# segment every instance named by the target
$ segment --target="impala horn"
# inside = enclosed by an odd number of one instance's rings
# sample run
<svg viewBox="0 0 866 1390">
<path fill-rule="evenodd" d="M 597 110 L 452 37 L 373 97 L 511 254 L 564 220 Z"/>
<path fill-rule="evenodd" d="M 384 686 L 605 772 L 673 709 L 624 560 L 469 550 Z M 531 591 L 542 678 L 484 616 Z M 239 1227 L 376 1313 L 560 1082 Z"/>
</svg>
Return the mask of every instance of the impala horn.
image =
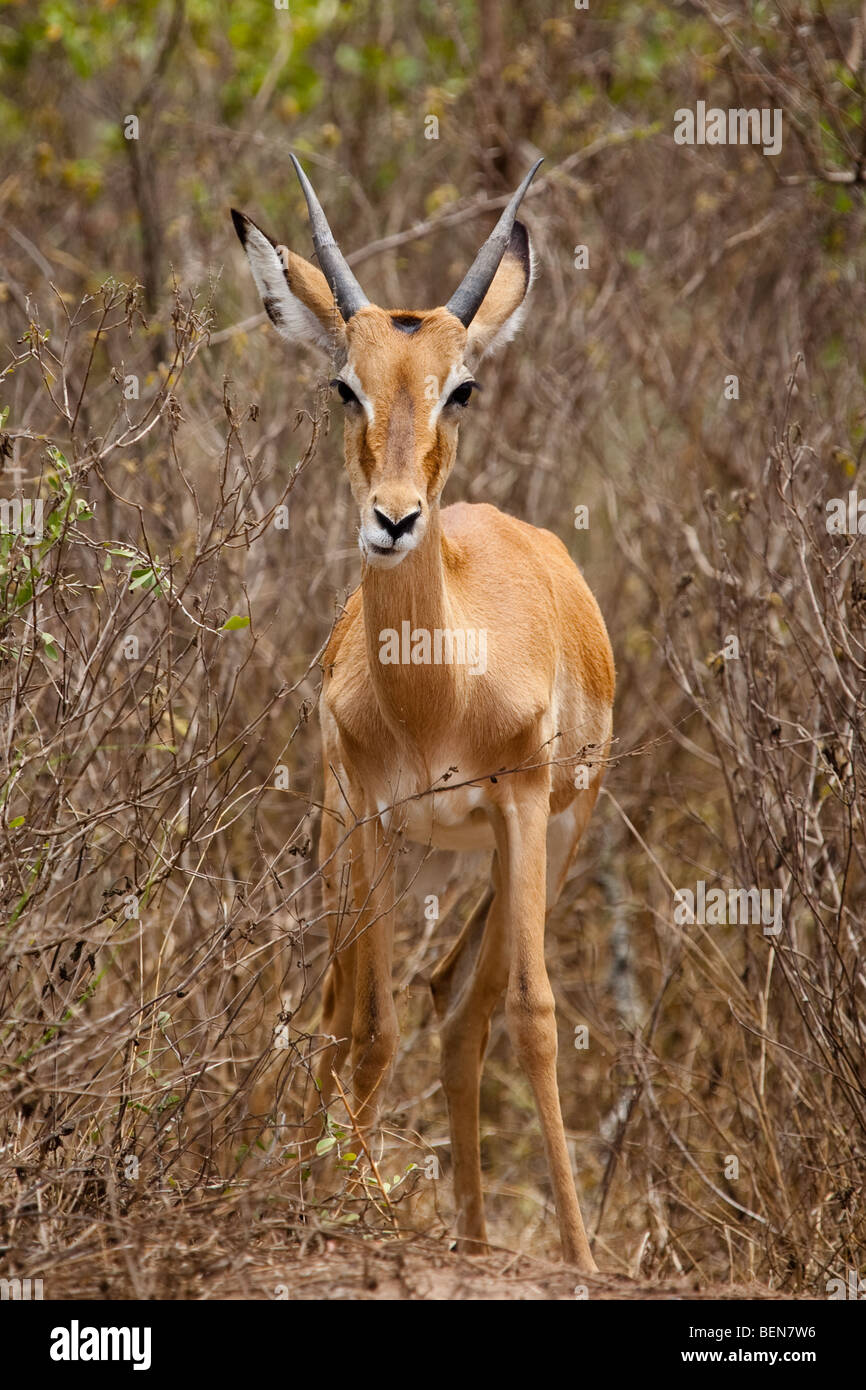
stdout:
<svg viewBox="0 0 866 1390">
<path fill-rule="evenodd" d="M 370 303 L 336 243 L 322 208 L 310 182 L 295 155 L 291 154 L 291 158 L 307 203 L 315 251 L 320 267 L 328 282 L 343 320 L 347 321 L 361 308 Z"/>
<path fill-rule="evenodd" d="M 483 245 L 462 282 L 445 307 L 467 327 L 472 322 L 492 282 L 509 243 L 517 211 L 530 183 L 543 160 L 539 159 L 528 172 L 503 211 L 493 231 Z"/>
</svg>

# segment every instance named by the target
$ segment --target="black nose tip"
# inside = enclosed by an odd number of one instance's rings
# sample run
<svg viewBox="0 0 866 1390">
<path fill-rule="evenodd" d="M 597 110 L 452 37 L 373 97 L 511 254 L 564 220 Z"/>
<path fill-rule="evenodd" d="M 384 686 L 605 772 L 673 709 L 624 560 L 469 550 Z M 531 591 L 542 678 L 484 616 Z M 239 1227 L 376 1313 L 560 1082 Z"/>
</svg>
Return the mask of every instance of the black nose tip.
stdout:
<svg viewBox="0 0 866 1390">
<path fill-rule="evenodd" d="M 373 511 L 377 520 L 394 542 L 405 534 L 411 533 L 417 520 L 421 513 L 421 508 L 417 507 L 397 521 L 392 520 L 378 508 L 374 506 Z"/>
</svg>

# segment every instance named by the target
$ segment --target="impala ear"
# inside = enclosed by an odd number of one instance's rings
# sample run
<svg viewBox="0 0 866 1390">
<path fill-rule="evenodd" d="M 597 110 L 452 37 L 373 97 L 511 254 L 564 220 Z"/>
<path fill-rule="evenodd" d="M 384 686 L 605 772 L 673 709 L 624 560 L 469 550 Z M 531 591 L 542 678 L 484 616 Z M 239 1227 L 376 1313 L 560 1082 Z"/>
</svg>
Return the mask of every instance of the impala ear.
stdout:
<svg viewBox="0 0 866 1390">
<path fill-rule="evenodd" d="M 534 253 L 526 227 L 519 221 L 515 221 L 508 245 L 491 284 L 467 331 L 467 350 L 477 358 L 497 349 L 512 339 L 520 329 L 526 310 L 526 297 L 534 277 L 535 263 Z"/>
<path fill-rule="evenodd" d="M 247 216 L 232 208 L 231 213 L 235 229 L 246 253 L 254 279 L 269 317 L 282 337 L 290 342 L 311 344 L 329 352 L 344 342 L 345 326 L 325 277 L 321 270 L 284 246 L 278 246 Z"/>
</svg>

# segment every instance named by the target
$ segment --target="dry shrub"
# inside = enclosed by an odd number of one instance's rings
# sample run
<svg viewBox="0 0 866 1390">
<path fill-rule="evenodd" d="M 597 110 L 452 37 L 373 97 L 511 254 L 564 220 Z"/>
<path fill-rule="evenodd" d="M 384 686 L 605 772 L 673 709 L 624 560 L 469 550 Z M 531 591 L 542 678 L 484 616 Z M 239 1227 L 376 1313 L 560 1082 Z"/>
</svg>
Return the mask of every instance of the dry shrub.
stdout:
<svg viewBox="0 0 866 1390">
<path fill-rule="evenodd" d="M 316 659 L 356 574 L 355 517 L 317 365 L 282 348 L 252 317 L 258 308 L 225 211 L 234 202 L 302 252 L 309 242 L 286 151 L 311 149 L 326 210 L 371 298 L 419 307 L 441 302 L 462 273 L 505 193 L 538 148 L 549 160 L 524 208 L 541 265 L 522 337 L 483 370 L 484 395 L 468 417 L 447 499 L 487 500 L 564 536 L 599 598 L 618 659 L 615 765 L 549 933 L 548 959 L 559 1005 L 563 1102 L 598 1262 L 636 1277 L 825 1293 L 827 1278 L 859 1266 L 863 1242 L 863 607 L 862 540 L 827 531 L 827 502 L 863 485 L 866 231 L 862 194 L 863 33 L 850 6 L 601 5 L 572 21 L 532 4 L 478 7 L 478 34 L 445 5 L 419 15 L 404 41 L 430 86 L 406 90 L 381 66 L 353 77 L 331 31 L 309 41 L 323 84 L 313 111 L 285 117 L 277 48 L 266 58 L 277 92 L 239 110 L 231 44 L 202 49 L 199 14 L 174 33 L 188 88 L 164 51 L 147 92 L 140 162 L 105 159 L 101 197 L 68 192 L 109 97 L 108 78 L 64 86 L 56 47 L 37 70 L 65 116 L 52 158 L 21 139 L 3 193 L 3 259 L 3 493 L 44 499 L 46 541 L 32 547 L 4 536 L 2 594 L 2 1241 L 9 1269 L 75 1292 L 117 1250 L 105 1291 L 165 1292 L 165 1203 L 214 1267 L 272 1228 L 447 1231 L 451 1216 L 446 1125 L 426 978 L 477 896 L 484 860 L 406 853 L 394 975 L 404 1035 L 384 1119 L 383 1180 L 401 1179 L 388 1197 L 333 1164 L 315 1204 L 291 1156 L 318 1029 L 315 1000 L 328 956 L 315 859 L 321 772 L 314 713 L 321 677 Z M 482 1093 L 485 1178 L 495 1240 L 519 1251 L 554 1252 L 555 1228 L 531 1098 L 495 1020 Z M 673 112 L 698 101 L 784 109 L 784 153 L 673 145 Z M 677 922 L 674 893 L 697 884 L 781 893 L 783 930 Z M 386 16 L 361 5 L 354 38 L 387 49 Z M 139 261 L 152 311 L 139 292 L 101 279 Z M 335 1153 L 359 1149 L 337 1105 Z M 439 112 L 443 138 L 424 141 L 426 111 Z M 575 506 L 589 507 L 589 530 L 574 529 Z M 423 915 L 428 894 L 440 898 L 438 922 Z M 589 247 L 589 270 L 575 269 L 576 245 Z"/>
</svg>

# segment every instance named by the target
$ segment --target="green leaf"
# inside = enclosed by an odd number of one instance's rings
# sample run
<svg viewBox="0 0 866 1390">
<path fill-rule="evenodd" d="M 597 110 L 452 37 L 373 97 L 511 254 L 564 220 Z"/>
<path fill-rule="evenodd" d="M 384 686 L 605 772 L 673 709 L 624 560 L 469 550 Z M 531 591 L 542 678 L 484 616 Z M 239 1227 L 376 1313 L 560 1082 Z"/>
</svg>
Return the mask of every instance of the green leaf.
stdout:
<svg viewBox="0 0 866 1390">
<path fill-rule="evenodd" d="M 45 647 L 45 653 L 48 658 L 52 660 L 59 660 L 59 652 L 54 640 L 49 634 L 43 632 L 40 635 Z"/>
<path fill-rule="evenodd" d="M 334 1137 L 330 1135 L 326 1135 L 316 1144 L 316 1155 L 323 1155 L 327 1153 L 336 1146 L 336 1141 Z"/>
<path fill-rule="evenodd" d="M 144 586 L 150 588 L 158 583 L 158 577 L 150 567 L 146 569 L 135 569 L 131 571 L 129 587 L 131 591 Z"/>
<path fill-rule="evenodd" d="M 221 630 L 231 631 L 241 629 L 249 626 L 250 621 L 249 617 L 235 615 L 228 619 Z"/>
<path fill-rule="evenodd" d="M 17 828 L 25 823 L 25 816 L 21 815 L 8 822 L 9 828 Z"/>
</svg>

